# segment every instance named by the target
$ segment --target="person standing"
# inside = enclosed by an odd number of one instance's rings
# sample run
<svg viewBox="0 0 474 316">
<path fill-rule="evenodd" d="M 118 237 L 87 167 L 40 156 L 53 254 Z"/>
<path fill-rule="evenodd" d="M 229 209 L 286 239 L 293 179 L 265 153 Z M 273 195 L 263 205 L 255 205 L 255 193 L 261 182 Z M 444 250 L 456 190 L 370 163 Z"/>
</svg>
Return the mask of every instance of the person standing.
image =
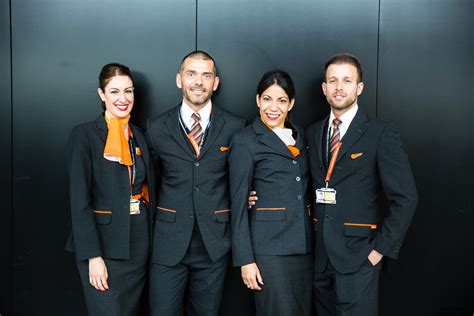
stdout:
<svg viewBox="0 0 474 316">
<path fill-rule="evenodd" d="M 243 282 L 249 289 L 253 290 L 257 315 L 310 315 L 311 308 L 313 265 L 313 230 L 310 212 L 309 169 L 304 132 L 289 121 L 288 116 L 295 104 L 295 90 L 293 82 L 289 74 L 281 70 L 274 70 L 264 74 L 257 87 L 256 103 L 259 109 L 259 114 L 253 123 L 235 135 L 231 144 L 231 152 L 229 158 L 229 166 L 232 207 L 232 244 L 233 262 L 235 266 L 240 266 Z M 258 192 L 258 200 L 251 209 L 247 209 L 247 202 L 251 187 Z"/>
<path fill-rule="evenodd" d="M 152 315 L 178 315 L 182 313 L 186 304 L 186 315 L 218 315 L 230 247 L 230 203 L 228 177 L 228 160 L 230 138 L 245 126 L 245 120 L 218 107 L 211 101 L 212 93 L 217 90 L 219 83 L 215 62 L 210 55 L 202 51 L 194 51 L 184 57 L 179 71 L 176 76 L 177 87 L 181 89 L 183 98 L 181 104 L 149 121 L 147 132 L 153 157 L 161 172 L 157 180 L 157 204 L 154 224 L 152 262 L 150 272 L 150 306 Z M 183 303 L 185 291 L 187 300 Z"/>
<path fill-rule="evenodd" d="M 305 133 L 308 141 L 310 166 L 316 198 L 316 202 L 313 212 L 316 235 L 314 287 L 314 303 L 319 316 L 330 315 L 357 315 L 364 316 L 377 315 L 378 303 L 378 283 L 382 257 L 396 259 L 417 204 L 417 193 L 410 165 L 397 128 L 387 121 L 369 118 L 357 103 L 358 97 L 363 92 L 362 69 L 357 57 L 344 53 L 336 55 L 327 61 L 325 67 L 325 79 L 321 86 L 331 109 L 329 117 L 310 126 Z M 384 196 L 388 202 L 388 210 L 384 209 L 382 202 Z"/>
<path fill-rule="evenodd" d="M 142 296 L 148 275 L 148 266 L 150 250 L 150 234 L 154 201 L 154 183 L 153 164 L 149 153 L 145 136 L 139 128 L 129 123 L 130 114 L 134 105 L 134 89 L 133 78 L 129 68 L 116 62 L 104 66 L 100 74 L 98 93 L 102 101 L 104 111 L 94 121 L 79 125 L 71 131 L 66 151 L 71 211 L 72 231 L 65 249 L 75 252 L 76 260 L 82 283 L 89 315 L 139 315 L 142 308 Z"/>
</svg>

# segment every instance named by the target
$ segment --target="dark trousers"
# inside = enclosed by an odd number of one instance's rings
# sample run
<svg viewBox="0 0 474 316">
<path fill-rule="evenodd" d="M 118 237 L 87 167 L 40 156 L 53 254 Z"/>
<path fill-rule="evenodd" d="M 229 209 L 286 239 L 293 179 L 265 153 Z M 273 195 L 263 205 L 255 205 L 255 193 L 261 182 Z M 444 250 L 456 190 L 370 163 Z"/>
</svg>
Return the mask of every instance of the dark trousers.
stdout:
<svg viewBox="0 0 474 316">
<path fill-rule="evenodd" d="M 310 315 L 311 311 L 312 284 L 313 276 L 313 258 L 312 254 L 278 256 L 270 255 L 255 255 L 256 263 L 262 276 L 264 284 L 261 291 L 254 291 L 256 314 L 260 316 L 269 315 L 275 316 L 279 315 L 286 316 L 301 316 Z"/>
<path fill-rule="evenodd" d="M 208 315 L 218 315 L 222 294 L 226 269 L 228 260 L 228 255 L 226 255 L 215 262 L 212 262 L 206 250 L 199 231 L 193 231 L 193 233 L 189 247 L 185 256 L 182 261 L 175 266 L 168 266 L 152 263 L 150 271 L 150 305 L 151 315 L 162 316 L 168 316 L 183 315 L 184 307 L 184 298 L 186 295 L 186 315 L 189 316 L 197 315 L 201 316 Z"/>
<path fill-rule="evenodd" d="M 344 316 L 376 316 L 378 312 L 378 293 L 379 277 L 381 266 L 381 261 L 375 267 L 367 259 L 356 273 L 342 274 L 337 272 L 329 260 L 328 260 L 326 268 L 323 272 L 314 272 L 314 303 L 318 316 L 327 316 L 331 315 Z"/>
</svg>

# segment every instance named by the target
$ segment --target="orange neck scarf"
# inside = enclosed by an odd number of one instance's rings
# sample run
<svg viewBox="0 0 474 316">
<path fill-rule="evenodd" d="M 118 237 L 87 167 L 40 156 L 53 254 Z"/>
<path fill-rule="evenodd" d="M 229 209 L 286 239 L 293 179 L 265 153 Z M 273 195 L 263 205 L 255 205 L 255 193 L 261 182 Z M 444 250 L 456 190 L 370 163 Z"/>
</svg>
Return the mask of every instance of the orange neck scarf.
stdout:
<svg viewBox="0 0 474 316">
<path fill-rule="evenodd" d="M 108 128 L 108 132 L 103 157 L 110 161 L 114 161 L 124 165 L 131 166 L 132 162 L 130 150 L 128 141 L 125 136 L 125 130 L 128 125 L 128 122 L 130 118 L 130 115 L 124 118 L 110 118 L 106 112 L 104 116 L 107 123 Z"/>
</svg>

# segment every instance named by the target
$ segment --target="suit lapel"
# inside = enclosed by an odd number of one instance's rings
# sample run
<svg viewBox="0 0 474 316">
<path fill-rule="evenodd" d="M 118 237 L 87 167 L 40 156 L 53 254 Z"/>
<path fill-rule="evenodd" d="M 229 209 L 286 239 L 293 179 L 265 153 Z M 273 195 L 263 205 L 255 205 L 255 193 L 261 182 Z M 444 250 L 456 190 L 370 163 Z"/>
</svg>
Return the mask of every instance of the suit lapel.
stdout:
<svg viewBox="0 0 474 316">
<path fill-rule="evenodd" d="M 363 135 L 367 128 L 367 115 L 359 108 L 345 135 L 341 140 L 342 144 L 339 154 L 337 158 L 336 163 L 337 164 L 345 154 L 350 147 Z"/>
<path fill-rule="evenodd" d="M 286 146 L 280 139 L 271 129 L 264 125 L 258 116 L 253 123 L 253 127 L 256 134 L 259 135 L 258 140 L 278 153 L 284 156 L 286 156 L 292 159 L 294 158 L 290 151 Z"/>
<path fill-rule="evenodd" d="M 217 106 L 213 105 L 212 108 L 211 120 L 210 124 L 203 147 L 201 149 L 200 156 L 199 158 L 203 157 L 210 147 L 214 144 L 224 125 L 224 121 L 221 114 L 222 112 L 221 111 Z"/>
<path fill-rule="evenodd" d="M 107 137 L 108 131 L 107 124 L 104 118 L 103 113 L 96 118 L 96 125 L 99 130 L 99 134 L 100 138 L 104 141 L 105 144 Z"/>
<path fill-rule="evenodd" d="M 321 126 L 319 126 L 316 130 L 317 135 L 315 135 L 315 139 L 319 142 L 318 143 L 317 153 L 320 161 L 320 165 L 323 166 L 323 170 L 326 171 L 327 169 L 327 164 L 325 163 L 325 159 L 322 154 L 326 152 L 326 148 L 323 148 L 324 144 L 325 146 L 326 141 L 324 138 L 325 133 L 325 129 L 327 129 L 327 122 L 329 117 L 328 117 L 323 121 L 321 122 Z"/>
<path fill-rule="evenodd" d="M 135 126 L 131 125 L 130 125 L 134 137 L 140 149 L 141 149 L 142 157 L 144 159 L 146 167 L 147 166 L 149 166 L 149 159 L 148 150 L 144 150 L 144 148 L 148 148 L 146 147 L 147 145 L 146 140 L 143 138 L 141 133 L 137 132 L 136 133 L 137 129 Z"/>
<path fill-rule="evenodd" d="M 196 156 L 191 144 L 187 141 L 183 135 L 182 127 L 179 121 L 180 110 L 180 106 L 176 106 L 174 110 L 175 111 L 171 111 L 169 116 L 165 122 L 166 125 L 169 130 L 169 132 L 172 137 L 181 148 L 194 160 Z"/>
<path fill-rule="evenodd" d="M 338 168 L 338 164 L 342 163 L 341 160 L 347 152 L 360 138 L 366 131 L 368 127 L 368 120 L 366 114 L 359 108 L 357 113 L 350 125 L 349 129 L 344 136 L 341 141 L 342 145 L 339 154 L 337 158 L 334 172 L 332 178 L 330 182 L 330 186 L 337 188 L 337 184 L 344 179 L 354 171 L 349 168 Z"/>
</svg>

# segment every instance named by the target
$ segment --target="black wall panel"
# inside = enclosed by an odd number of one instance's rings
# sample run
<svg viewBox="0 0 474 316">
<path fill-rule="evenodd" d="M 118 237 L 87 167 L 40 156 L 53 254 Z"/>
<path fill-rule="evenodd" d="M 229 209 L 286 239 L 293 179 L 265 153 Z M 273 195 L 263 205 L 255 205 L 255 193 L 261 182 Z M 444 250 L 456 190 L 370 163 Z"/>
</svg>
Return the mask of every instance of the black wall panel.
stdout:
<svg viewBox="0 0 474 316">
<path fill-rule="evenodd" d="M 401 131 L 414 171 L 420 198 L 419 205 L 398 261 L 393 267 L 393 274 L 401 277 L 389 279 L 387 292 L 398 293 L 398 304 L 389 309 L 382 304 L 383 315 L 406 315 L 409 306 L 411 315 L 472 315 L 474 308 L 474 256 L 472 252 L 474 237 L 472 226 L 474 220 L 473 197 L 472 193 L 474 169 L 472 158 L 474 154 L 474 130 L 472 122 L 474 111 L 470 94 L 474 69 L 473 2 L 469 0 L 448 1 L 438 0 L 405 1 L 393 0 L 381 0 L 378 111 L 380 117 L 396 121 Z"/>
<path fill-rule="evenodd" d="M 118 61 L 131 67 L 136 76 L 138 97 L 134 114 L 142 124 L 143 118 L 176 105 L 180 98 L 180 93 L 175 84 L 175 75 L 183 55 L 195 48 L 195 0 L 165 1 L 142 0 L 138 1 L 64 1 L 60 0 L 26 1 L 12 1 L 13 74 L 14 168 L 14 225 L 13 306 L 15 315 L 85 315 L 85 306 L 73 256 L 63 250 L 70 226 L 64 151 L 69 132 L 74 125 L 95 119 L 101 110 L 97 90 L 97 78 L 102 65 L 112 61 Z"/>
<path fill-rule="evenodd" d="M 256 115 L 255 90 L 258 82 L 264 72 L 280 67 L 292 74 L 296 87 L 296 105 L 292 113 L 295 123 L 305 126 L 328 113 L 328 107 L 321 89 L 321 84 L 323 77 L 324 61 L 336 53 L 343 51 L 349 51 L 359 56 L 365 68 L 366 89 L 359 103 L 371 114 L 375 115 L 378 18 L 378 0 L 353 1 L 349 0 L 329 0 L 319 1 L 305 0 L 296 2 L 267 0 L 258 1 L 242 0 L 240 1 L 205 1 L 199 2 L 197 18 L 197 38 L 198 48 L 209 51 L 216 59 L 220 71 L 221 85 L 216 101 L 224 107 L 250 119 Z"/>
<path fill-rule="evenodd" d="M 0 161 L 0 198 L 1 202 L 0 213 L 0 309 L 0 315 L 8 315 L 11 309 L 11 278 L 12 232 L 11 228 L 12 212 L 12 180 L 11 139 L 12 135 L 11 130 L 11 66 L 10 43 L 10 6 L 9 1 L 0 1 L 0 146 L 1 150 Z"/>
<path fill-rule="evenodd" d="M 292 119 L 302 127 L 321 118 L 329 111 L 320 87 L 325 59 L 338 52 L 349 51 L 360 57 L 365 71 L 365 89 L 358 103 L 371 115 L 394 121 L 400 128 L 415 174 L 420 196 L 419 207 L 408 233 L 399 260 L 390 266 L 391 273 L 383 273 L 381 281 L 380 315 L 471 315 L 474 311 L 474 265 L 472 224 L 474 219 L 472 194 L 474 165 L 471 161 L 474 154 L 473 108 L 469 103 L 470 79 L 474 72 L 473 21 L 474 3 L 470 0 L 365 0 L 271 1 L 125 0 L 77 1 L 49 0 L 0 0 L 0 137 L 2 152 L 0 161 L 2 194 L 0 216 L 0 315 L 85 315 L 85 307 L 73 257 L 63 249 L 70 226 L 64 155 L 68 133 L 74 125 L 94 119 L 100 111 L 99 99 L 96 92 L 98 71 L 103 64 L 116 61 L 129 65 L 135 73 L 137 96 L 134 120 L 142 126 L 145 118 L 159 113 L 181 102 L 180 92 L 175 85 L 175 75 L 182 57 L 195 48 L 209 51 L 216 58 L 221 84 L 215 101 L 225 108 L 252 120 L 255 115 L 255 88 L 260 77 L 267 69 L 282 68 L 290 72 L 296 82 L 297 100 Z M 253 314 L 251 295 L 242 285 L 239 269 L 229 268 L 222 308 L 222 315 Z"/>
</svg>

